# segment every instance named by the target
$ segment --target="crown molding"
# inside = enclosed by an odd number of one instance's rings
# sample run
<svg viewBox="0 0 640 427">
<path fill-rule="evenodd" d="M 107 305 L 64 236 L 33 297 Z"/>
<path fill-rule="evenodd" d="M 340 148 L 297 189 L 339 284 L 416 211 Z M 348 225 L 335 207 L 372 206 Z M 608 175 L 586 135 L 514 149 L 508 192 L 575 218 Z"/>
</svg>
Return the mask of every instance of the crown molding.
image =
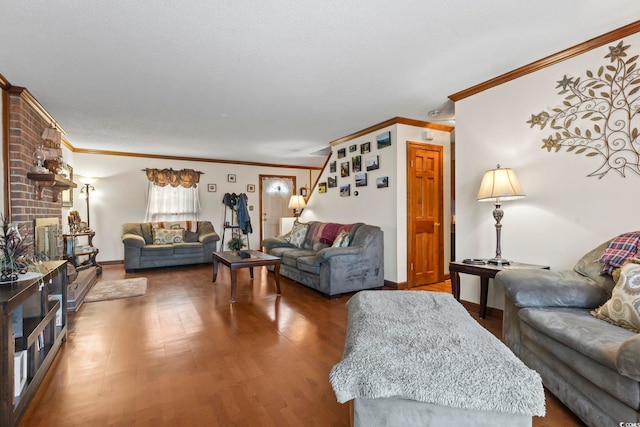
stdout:
<svg viewBox="0 0 640 427">
<path fill-rule="evenodd" d="M 41 116 L 44 120 L 49 122 L 52 126 L 57 128 L 63 136 L 66 132 L 56 121 L 27 89 L 23 87 L 15 86 L 10 86 L 7 91 L 8 91 L 10 95 L 15 95 L 19 96 Z"/>
<path fill-rule="evenodd" d="M 194 157 L 180 156 L 162 155 L 114 151 L 87 149 L 73 147 L 69 142 L 63 139 L 63 143 L 68 149 L 74 153 L 100 155 L 148 158 L 160 159 L 177 160 L 210 163 L 217 163 L 241 165 L 267 167 L 298 169 L 311 170 L 321 170 L 321 167 L 313 166 L 306 166 L 264 163 L 239 161 L 220 159 Z"/>
<path fill-rule="evenodd" d="M 455 128 L 451 126 L 437 123 L 428 122 L 400 117 L 395 117 L 385 121 L 333 141 L 329 143 L 330 147 L 359 137 L 376 131 L 392 125 L 401 124 L 437 130 L 447 132 L 452 132 Z"/>
<path fill-rule="evenodd" d="M 499 76 L 456 93 L 449 96 L 450 100 L 455 102 L 484 91 L 529 74 L 571 58 L 575 57 L 606 44 L 616 41 L 624 37 L 640 32 L 640 21 L 636 21 L 630 24 L 564 50 Z"/>
</svg>

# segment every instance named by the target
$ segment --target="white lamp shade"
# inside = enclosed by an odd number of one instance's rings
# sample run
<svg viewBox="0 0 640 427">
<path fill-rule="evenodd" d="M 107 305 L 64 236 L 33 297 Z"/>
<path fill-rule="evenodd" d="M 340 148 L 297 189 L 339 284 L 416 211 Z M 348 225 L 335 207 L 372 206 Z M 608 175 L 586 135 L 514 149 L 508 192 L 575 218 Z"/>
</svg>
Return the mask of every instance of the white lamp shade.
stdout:
<svg viewBox="0 0 640 427">
<path fill-rule="evenodd" d="M 292 195 L 289 201 L 288 208 L 291 209 L 301 209 L 306 207 L 306 203 L 304 197 L 301 195 Z"/>
<path fill-rule="evenodd" d="M 525 197 L 522 191 L 517 178 L 513 170 L 509 168 L 501 168 L 499 166 L 495 169 L 489 170 L 484 174 L 477 197 L 478 201 L 482 201 L 511 200 Z"/>
<path fill-rule="evenodd" d="M 96 182 L 99 179 L 92 177 L 78 177 L 78 179 L 81 183 L 90 185 Z"/>
</svg>

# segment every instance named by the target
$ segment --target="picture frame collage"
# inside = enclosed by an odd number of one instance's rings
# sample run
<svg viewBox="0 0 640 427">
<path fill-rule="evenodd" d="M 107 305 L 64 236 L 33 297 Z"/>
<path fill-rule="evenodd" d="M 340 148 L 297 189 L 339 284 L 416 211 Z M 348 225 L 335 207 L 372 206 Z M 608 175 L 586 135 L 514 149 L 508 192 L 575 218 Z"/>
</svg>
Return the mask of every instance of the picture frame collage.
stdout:
<svg viewBox="0 0 640 427">
<path fill-rule="evenodd" d="M 347 147 L 339 148 L 336 152 L 336 159 L 329 161 L 329 174 L 326 181 L 318 182 L 318 194 L 324 194 L 333 188 L 339 188 L 339 193 L 341 197 L 347 197 L 351 196 L 352 181 L 355 188 L 361 188 L 369 186 L 369 180 L 368 173 L 380 170 L 380 155 L 376 152 L 392 145 L 391 131 L 386 131 L 376 136 L 376 142 L 375 146 L 369 141 L 359 144 L 352 144 Z M 389 187 L 389 176 L 375 176 L 375 182 L 376 188 L 380 189 Z M 358 189 L 352 193 L 356 197 L 359 193 Z"/>
</svg>

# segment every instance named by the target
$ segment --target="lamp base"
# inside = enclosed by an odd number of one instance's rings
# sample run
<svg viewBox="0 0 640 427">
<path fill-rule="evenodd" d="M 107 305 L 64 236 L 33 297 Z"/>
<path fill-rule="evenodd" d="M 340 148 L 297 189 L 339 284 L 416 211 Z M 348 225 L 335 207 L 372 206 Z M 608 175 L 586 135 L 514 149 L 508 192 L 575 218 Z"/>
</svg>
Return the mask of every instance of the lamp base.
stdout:
<svg viewBox="0 0 640 427">
<path fill-rule="evenodd" d="M 508 265 L 511 263 L 507 260 L 502 258 L 493 258 L 486 261 L 488 262 L 486 263 L 500 266 L 504 265 Z"/>
</svg>

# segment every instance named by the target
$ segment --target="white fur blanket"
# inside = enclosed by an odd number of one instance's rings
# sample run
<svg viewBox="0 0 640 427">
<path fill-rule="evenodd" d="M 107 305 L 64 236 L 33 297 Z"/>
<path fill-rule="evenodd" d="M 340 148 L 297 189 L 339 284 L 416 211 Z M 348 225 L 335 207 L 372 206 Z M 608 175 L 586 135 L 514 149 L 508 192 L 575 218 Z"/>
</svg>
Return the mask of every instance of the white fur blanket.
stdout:
<svg viewBox="0 0 640 427">
<path fill-rule="evenodd" d="M 450 294 L 420 291 L 361 291 L 348 300 L 348 327 L 342 360 L 331 371 L 330 380 L 338 401 L 342 403 L 357 398 L 397 397 L 458 408 L 543 416 L 545 412 L 544 390 L 539 374 L 525 366 L 504 344 L 476 322 Z"/>
</svg>

